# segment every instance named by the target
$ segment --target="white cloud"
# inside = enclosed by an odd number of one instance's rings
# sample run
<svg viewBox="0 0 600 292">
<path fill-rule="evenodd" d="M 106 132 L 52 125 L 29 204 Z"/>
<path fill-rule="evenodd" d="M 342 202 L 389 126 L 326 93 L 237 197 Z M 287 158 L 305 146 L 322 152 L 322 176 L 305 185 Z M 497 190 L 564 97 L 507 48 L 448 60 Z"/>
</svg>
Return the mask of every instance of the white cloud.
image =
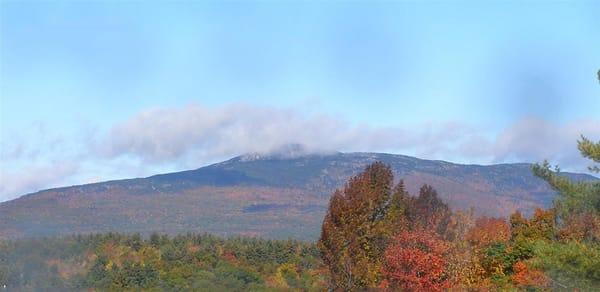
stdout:
<svg viewBox="0 0 600 292">
<path fill-rule="evenodd" d="M 583 171 L 587 162 L 579 153 L 576 147 L 576 141 L 582 134 L 596 141 L 600 139 L 600 120 L 582 120 L 562 125 L 556 125 L 540 119 L 529 118 L 521 120 L 504 130 L 495 140 L 493 146 L 494 162 L 501 162 L 509 160 L 524 161 L 539 161 L 544 159 L 548 159 L 553 163 L 558 163 L 564 168 L 571 168 Z"/>
<path fill-rule="evenodd" d="M 470 163 L 535 162 L 547 159 L 567 170 L 584 171 L 589 163 L 578 155 L 576 141 L 581 133 L 594 140 L 600 139 L 600 120 L 581 120 L 562 125 L 556 125 L 544 120 L 530 118 L 517 121 L 496 135 L 476 127 L 454 122 L 439 124 L 423 124 L 392 127 L 375 127 L 367 125 L 355 125 L 342 119 L 320 114 L 306 114 L 298 110 L 244 105 L 233 105 L 222 107 L 207 107 L 199 105 L 189 105 L 184 107 L 155 109 L 141 112 L 118 124 L 102 134 L 93 134 L 93 139 L 81 138 L 82 142 L 63 139 L 48 139 L 58 144 L 54 147 L 40 148 L 53 143 L 36 144 L 13 141 L 13 146 L 5 147 L 0 158 L 0 202 L 25 193 L 68 183 L 88 183 L 91 177 L 114 178 L 138 177 L 163 172 L 193 168 L 242 154 L 254 152 L 266 153 L 290 144 L 302 144 L 308 152 L 357 151 L 389 152 L 418 156 L 424 158 Z M 73 145 L 83 145 L 81 151 L 65 151 Z M 25 153 L 37 153 L 34 157 Z"/>
<path fill-rule="evenodd" d="M 24 194 L 47 188 L 61 186 L 66 182 L 69 177 L 76 174 L 79 169 L 78 165 L 70 162 L 60 161 L 48 165 L 28 167 L 24 169 L 14 171 L 6 169 L 0 169 L 0 201 L 10 200 Z"/>
<path fill-rule="evenodd" d="M 215 108 L 204 107 L 200 105 L 191 105 L 183 107 L 144 111 L 113 127 L 107 135 L 100 139 L 100 151 L 110 158 L 126 155 L 136 157 L 147 163 L 157 163 L 179 161 L 191 162 L 193 167 L 203 162 L 222 159 L 249 152 L 266 153 L 292 143 L 303 144 L 310 152 L 351 151 L 387 151 L 421 156 L 427 158 L 487 163 L 512 162 L 532 162 L 547 159 L 568 168 L 585 171 L 585 160 L 580 157 L 576 147 L 576 141 L 582 133 L 593 139 L 600 138 L 600 120 L 583 120 L 561 125 L 556 125 L 540 119 L 528 118 L 517 121 L 497 135 L 489 135 L 485 130 L 459 123 L 406 125 L 402 127 L 374 127 L 367 125 L 353 125 L 347 121 L 325 115 L 305 114 L 291 109 L 238 105 Z"/>
<path fill-rule="evenodd" d="M 400 127 L 373 127 L 366 125 L 353 125 L 349 122 L 324 115 L 305 115 L 295 110 L 239 105 L 216 108 L 209 108 L 198 105 L 190 105 L 182 108 L 158 109 L 142 112 L 122 123 L 113 127 L 105 137 L 101 138 L 96 148 L 107 157 L 117 157 L 123 155 L 131 155 L 150 163 L 156 163 L 181 159 L 210 160 L 216 157 L 223 158 L 250 152 L 266 153 L 289 144 L 301 144 L 312 152 L 327 152 L 340 150 L 351 151 L 377 151 L 415 148 L 423 146 L 426 152 L 435 153 L 442 150 L 449 140 L 456 141 L 467 135 L 472 135 L 472 130 L 455 123 L 451 123 L 437 126 L 429 125 L 408 128 Z"/>
</svg>

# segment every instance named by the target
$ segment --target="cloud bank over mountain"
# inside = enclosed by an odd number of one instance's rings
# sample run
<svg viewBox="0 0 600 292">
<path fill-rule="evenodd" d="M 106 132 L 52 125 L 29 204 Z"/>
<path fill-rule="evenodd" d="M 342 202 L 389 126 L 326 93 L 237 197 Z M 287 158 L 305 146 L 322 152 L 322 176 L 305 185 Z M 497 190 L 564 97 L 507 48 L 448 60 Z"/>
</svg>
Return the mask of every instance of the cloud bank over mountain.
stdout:
<svg viewBox="0 0 600 292">
<path fill-rule="evenodd" d="M 341 119 L 319 114 L 305 115 L 295 110 L 241 105 L 212 108 L 196 105 L 183 107 L 144 111 L 115 126 L 100 139 L 99 151 L 110 158 L 126 155 L 131 155 L 149 163 L 181 159 L 190 157 L 207 160 L 250 152 L 268 153 L 288 144 L 300 144 L 313 153 L 337 151 L 404 151 L 435 158 L 453 159 L 494 162 L 515 161 L 534 161 L 549 159 L 568 167 L 576 167 L 582 163 L 574 143 L 582 133 L 596 139 L 600 136 L 600 120 L 583 120 L 562 125 L 535 118 L 528 118 L 519 120 L 491 138 L 483 129 L 469 125 L 452 122 L 440 124 L 426 124 L 389 127 L 377 127 L 366 125 L 354 125 Z"/>
<path fill-rule="evenodd" d="M 99 170 L 84 166 L 88 164 L 103 166 L 106 177 L 99 176 L 96 180 L 119 178 L 114 175 L 141 176 L 168 170 L 195 168 L 245 153 L 269 153 L 291 144 L 299 144 L 306 153 L 327 153 L 338 151 L 390 152 L 465 163 L 535 162 L 547 159 L 565 169 L 584 172 L 588 162 L 579 156 L 575 142 L 582 133 L 595 140 L 600 139 L 600 120 L 582 120 L 565 124 L 556 124 L 539 118 L 527 118 L 519 120 L 498 133 L 490 133 L 480 127 L 455 122 L 400 125 L 386 127 L 352 123 L 334 116 L 317 113 L 307 113 L 290 108 L 282 108 L 236 104 L 219 107 L 191 104 L 183 107 L 149 109 L 138 113 L 113 126 L 109 129 L 88 135 L 80 141 L 81 150 L 64 152 L 70 145 L 54 145 L 52 150 L 57 159 L 41 161 L 16 169 L 7 167 L 10 163 L 3 163 L 1 168 L 2 180 L 9 183 L 0 188 L 0 201 L 11 199 L 23 194 L 63 183 L 88 183 L 90 177 L 97 177 Z M 27 146 L 14 141 L 11 147 L 3 147 L 12 151 L 3 151 L 2 161 L 9 162 L 25 154 Z M 51 151 L 43 148 L 28 151 Z M 61 139 L 53 139 L 55 144 L 60 144 Z"/>
</svg>

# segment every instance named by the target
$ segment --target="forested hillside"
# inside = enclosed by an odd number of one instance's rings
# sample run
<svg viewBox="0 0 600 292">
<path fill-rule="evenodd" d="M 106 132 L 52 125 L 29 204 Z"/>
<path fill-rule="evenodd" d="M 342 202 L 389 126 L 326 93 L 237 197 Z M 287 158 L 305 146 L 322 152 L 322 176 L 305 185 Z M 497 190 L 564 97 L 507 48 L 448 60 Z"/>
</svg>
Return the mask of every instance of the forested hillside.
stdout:
<svg viewBox="0 0 600 292">
<path fill-rule="evenodd" d="M 10 241 L 0 241 L 0 285 L 27 290 L 138 289 L 221 291 L 281 291 L 286 290 L 323 291 L 329 288 L 337 288 L 349 291 L 376 288 L 392 291 L 439 291 L 449 288 L 472 289 L 579 289 L 588 290 L 600 287 L 600 222 L 597 210 L 560 215 L 561 208 L 537 209 L 531 218 L 525 218 L 518 211 L 509 218 L 476 217 L 473 212 L 451 210 L 432 186 L 424 185 L 415 196 L 407 192 L 403 182 L 394 185 L 390 168 L 382 163 L 374 163 L 333 195 L 323 223 L 321 237 L 317 244 L 290 240 L 268 240 L 256 238 L 235 238 L 225 239 L 211 235 L 181 235 L 174 237 L 156 234 L 146 237 L 113 233 Z M 535 171 L 544 172 L 545 166 L 538 166 Z M 558 224 L 557 216 L 564 216 Z"/>
<path fill-rule="evenodd" d="M 322 290 L 326 287 L 326 277 L 315 245 L 291 240 L 267 240 L 252 238 L 238 238 L 224 239 L 210 235 L 183 235 L 170 238 L 156 234 L 144 239 L 137 235 L 110 234 L 102 234 L 48 239 L 24 240 L 9 242 L 0 242 L 0 290 L 5 284 L 9 289 L 38 290 L 83 290 L 89 288 L 104 290 L 143 289 L 213 291 L 263 291 L 276 289 Z"/>
<path fill-rule="evenodd" d="M 483 290 L 514 289 L 580 289 L 587 290 L 600 288 L 600 213 L 598 206 L 600 184 L 574 183 L 549 171 L 546 165 L 538 165 L 533 169 L 542 177 L 548 176 L 580 191 L 581 197 L 569 198 L 566 192 L 551 210 L 538 208 L 529 219 L 517 211 L 508 218 L 477 217 L 471 212 L 452 210 L 438 195 L 437 191 L 429 185 L 423 185 L 416 196 L 407 193 L 403 181 L 395 185 L 391 169 L 383 163 L 376 163 L 367 167 L 363 173 L 351 179 L 344 189 L 336 191 L 331 199 L 318 244 L 325 265 L 330 272 L 329 287 L 349 291 L 378 288 L 394 291 L 440 291 L 451 288 Z M 566 212 L 567 203 L 573 208 Z"/>
<path fill-rule="evenodd" d="M 561 202 L 549 210 L 537 209 L 530 219 L 517 212 L 507 218 L 476 217 L 472 211 L 452 210 L 431 186 L 423 185 L 416 196 L 407 192 L 403 182 L 394 185 L 391 168 L 379 162 L 367 167 L 364 172 L 351 179 L 344 189 L 336 191 L 332 197 L 323 223 L 321 236 L 317 244 L 288 240 L 269 240 L 254 238 L 236 238 L 224 239 L 211 235 L 181 235 L 174 237 L 156 234 L 143 238 L 139 234 L 125 235 L 116 233 L 9 241 L 0 241 L 0 285 L 29 290 L 47 289 L 74 290 L 89 289 L 159 289 L 163 290 L 190 289 L 206 291 L 277 291 L 286 290 L 321 291 L 331 288 L 349 291 L 376 288 L 392 291 L 439 291 L 449 288 L 472 289 L 595 289 L 600 287 L 600 221 L 596 207 L 578 199 L 559 201 L 580 209 L 573 213 L 565 213 Z M 535 172 L 566 185 L 569 181 L 548 171 L 547 164 L 535 167 Z M 576 183 L 580 187 L 597 193 L 598 185 Z"/>
<path fill-rule="evenodd" d="M 0 203 L 0 238 L 16 238 L 106 232 L 140 233 L 147 236 L 154 231 L 171 235 L 208 232 L 222 236 L 257 236 L 275 239 L 295 238 L 305 240 L 316 240 L 329 198 L 335 189 L 342 187 L 349 178 L 363 170 L 365 166 L 376 161 L 381 161 L 391 166 L 396 180 L 403 179 L 409 192 L 416 193 L 424 182 L 437 189 L 441 197 L 451 208 L 466 210 L 475 206 L 477 215 L 508 216 L 517 209 L 530 215 L 536 207 L 549 207 L 556 194 L 544 181 L 531 173 L 530 164 L 464 165 L 440 161 L 424 160 L 407 156 L 377 153 L 338 153 L 323 155 L 300 154 L 302 149 L 293 148 L 295 151 L 269 155 L 246 155 L 195 170 L 158 175 L 145 178 L 115 181 L 53 189 L 27 195 L 12 201 Z M 593 176 L 565 173 L 568 177 L 580 180 L 594 180 Z"/>
<path fill-rule="evenodd" d="M 32 290 L 137 289 L 229 291 L 332 290 L 355 291 L 375 288 L 390 291 L 442 291 L 447 289 L 476 290 L 540 290 L 559 289 L 592 291 L 600 288 L 600 181 L 574 181 L 552 169 L 547 162 L 532 166 L 532 172 L 547 182 L 560 195 L 550 209 L 537 208 L 530 217 L 518 211 L 512 213 L 509 218 L 478 216 L 471 210 L 466 211 L 452 209 L 431 185 L 423 184 L 417 194 L 408 192 L 403 179 L 397 183 L 391 167 L 383 162 L 374 162 L 332 194 L 322 225 L 320 238 L 316 244 L 289 240 L 269 240 L 254 238 L 239 238 L 222 239 L 213 235 L 180 235 L 172 238 L 155 233 L 146 238 L 138 234 L 126 235 L 113 233 L 52 238 L 9 240 L 0 241 L 0 285 L 10 288 Z M 600 145 L 582 137 L 577 146 L 584 157 L 600 163 Z M 600 171 L 594 164 L 590 171 Z"/>
<path fill-rule="evenodd" d="M 423 185 L 417 196 L 409 195 L 402 181 L 395 185 L 392 169 L 379 161 L 367 167 L 363 173 L 351 179 L 344 188 L 336 191 L 331 199 L 318 244 L 324 263 L 330 272 L 329 288 L 350 291 L 377 288 L 394 291 L 442 291 L 447 289 L 476 290 L 554 290 L 559 289 L 593 291 L 600 289 L 600 182 L 573 181 L 559 174 L 558 167 L 551 169 L 549 162 L 532 166 L 533 172 L 560 193 L 550 209 L 537 208 L 532 216 L 527 217 L 517 210 L 508 219 L 484 217 L 474 218 L 473 214 L 451 209 L 431 186 Z M 584 137 L 577 143 L 581 154 L 596 163 L 600 163 L 600 141 L 595 143 Z M 597 165 L 591 165 L 590 171 L 600 172 Z"/>
</svg>

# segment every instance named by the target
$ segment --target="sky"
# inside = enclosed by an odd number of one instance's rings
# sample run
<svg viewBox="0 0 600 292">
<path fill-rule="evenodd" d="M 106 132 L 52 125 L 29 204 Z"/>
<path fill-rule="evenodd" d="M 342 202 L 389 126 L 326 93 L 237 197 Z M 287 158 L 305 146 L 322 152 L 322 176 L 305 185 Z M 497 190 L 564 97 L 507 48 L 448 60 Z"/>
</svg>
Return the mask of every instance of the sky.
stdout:
<svg viewBox="0 0 600 292">
<path fill-rule="evenodd" d="M 245 2 L 223 1 L 0 1 L 0 202 L 46 188 L 192 169 L 250 152 L 268 153 L 289 144 L 303 144 L 307 152 L 352 151 L 388 152 L 456 162 L 482 164 L 549 161 L 571 171 L 585 172 L 589 163 L 577 154 L 576 141 L 581 134 L 600 141 L 600 85 L 596 76 L 600 63 L 600 1 L 351 1 L 275 1 Z"/>
</svg>

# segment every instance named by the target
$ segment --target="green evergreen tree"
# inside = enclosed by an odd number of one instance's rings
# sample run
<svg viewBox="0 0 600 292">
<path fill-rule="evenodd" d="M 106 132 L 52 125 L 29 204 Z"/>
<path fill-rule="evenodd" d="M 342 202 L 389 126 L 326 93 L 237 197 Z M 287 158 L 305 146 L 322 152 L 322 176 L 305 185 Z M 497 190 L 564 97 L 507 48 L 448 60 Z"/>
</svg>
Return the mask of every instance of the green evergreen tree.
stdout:
<svg viewBox="0 0 600 292">
<path fill-rule="evenodd" d="M 558 213 L 558 217 L 564 221 L 568 220 L 571 215 L 591 214 L 595 216 L 600 216 L 600 182 L 573 181 L 564 176 L 560 175 L 560 170 L 557 166 L 553 171 L 548 161 L 545 161 L 541 164 L 535 164 L 533 167 L 534 174 L 540 177 L 548 182 L 550 186 L 558 192 L 560 196 L 555 202 L 555 207 Z M 589 159 L 594 163 L 600 163 L 600 141 L 594 142 L 583 136 L 577 142 L 578 148 L 582 156 Z M 588 168 L 595 173 L 600 171 L 599 165 L 593 165 Z M 600 70 L 599 72 L 599 81 L 600 79 Z"/>
</svg>

